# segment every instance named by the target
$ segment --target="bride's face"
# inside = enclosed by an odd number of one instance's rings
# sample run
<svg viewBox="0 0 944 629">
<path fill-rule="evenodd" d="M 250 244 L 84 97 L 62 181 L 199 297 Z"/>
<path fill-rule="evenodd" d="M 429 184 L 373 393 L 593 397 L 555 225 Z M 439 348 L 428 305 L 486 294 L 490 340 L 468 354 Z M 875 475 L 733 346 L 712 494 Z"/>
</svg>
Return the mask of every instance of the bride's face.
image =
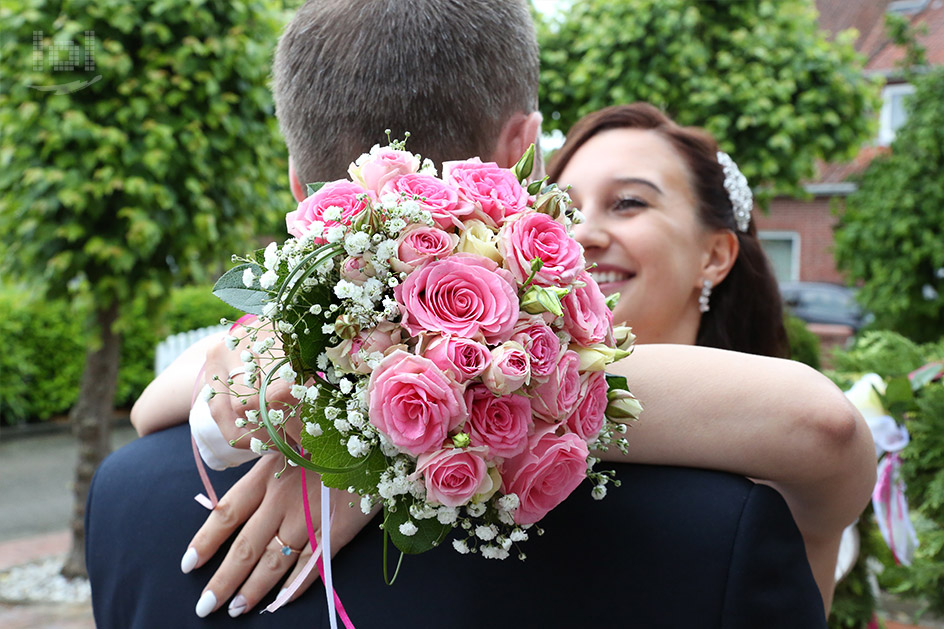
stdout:
<svg viewBox="0 0 944 629">
<path fill-rule="evenodd" d="M 570 193 L 576 206 L 583 212 L 586 222 L 576 227 L 576 237 L 585 248 L 588 264 L 598 265 L 591 272 L 605 294 L 620 293 L 621 297 L 614 311 L 614 323 L 625 322 L 632 326 L 641 343 L 665 342 L 694 344 L 700 320 L 697 298 L 701 289 L 703 269 L 708 257 L 708 232 L 699 222 L 696 211 L 696 201 L 685 161 L 662 136 L 650 130 L 621 128 L 602 131 L 591 138 L 577 150 L 560 175 L 560 185 L 572 185 Z"/>
</svg>

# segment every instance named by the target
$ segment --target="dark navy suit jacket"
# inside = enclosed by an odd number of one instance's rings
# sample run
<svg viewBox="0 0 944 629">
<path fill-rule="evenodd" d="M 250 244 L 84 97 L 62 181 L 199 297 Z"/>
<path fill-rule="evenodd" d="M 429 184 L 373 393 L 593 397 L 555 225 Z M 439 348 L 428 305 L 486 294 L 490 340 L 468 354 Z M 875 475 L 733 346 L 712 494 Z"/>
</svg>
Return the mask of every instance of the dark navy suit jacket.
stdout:
<svg viewBox="0 0 944 629">
<path fill-rule="evenodd" d="M 335 587 L 357 629 L 380 627 L 515 628 L 594 627 L 742 629 L 806 629 L 826 626 L 822 602 L 805 555 L 802 540 L 783 499 L 776 491 L 730 474 L 683 468 L 623 464 L 615 466 L 622 484 L 601 501 L 590 499 L 589 485 L 582 485 L 540 524 L 547 532 L 520 545 L 528 560 L 512 558 L 501 561 L 459 555 L 448 545 L 418 556 L 406 556 L 395 585 L 385 586 L 382 576 L 382 534 L 370 525 L 333 560 Z M 187 424 L 134 441 L 113 454 L 102 464 L 93 481 L 87 512 L 87 555 L 97 629 L 150 629 L 268 627 L 300 629 L 328 627 L 324 590 L 316 584 L 298 600 L 271 615 L 252 612 L 233 620 L 226 613 L 227 602 L 206 620 L 197 618 L 193 607 L 224 553 L 187 576 L 179 571 L 180 558 L 208 512 L 191 498 L 202 489 L 192 456 Z M 246 468 L 210 474 L 219 496 L 236 481 Z"/>
</svg>

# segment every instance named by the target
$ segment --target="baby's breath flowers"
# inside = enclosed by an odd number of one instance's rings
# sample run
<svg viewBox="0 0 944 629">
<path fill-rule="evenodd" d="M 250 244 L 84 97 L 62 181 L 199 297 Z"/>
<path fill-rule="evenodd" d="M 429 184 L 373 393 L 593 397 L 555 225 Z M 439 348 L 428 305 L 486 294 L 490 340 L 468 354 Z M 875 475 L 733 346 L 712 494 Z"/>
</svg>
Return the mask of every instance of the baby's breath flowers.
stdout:
<svg viewBox="0 0 944 629">
<path fill-rule="evenodd" d="M 308 197 L 285 218 L 290 238 L 247 256 L 218 282 L 216 294 L 259 318 L 226 341 L 240 353 L 244 383 L 260 396 L 260 405 L 239 420 L 255 453 L 280 451 L 289 463 L 321 472 L 323 483 L 360 496 L 355 502 L 365 514 L 382 504 L 385 531 L 402 550 L 414 553 L 439 545 L 452 530 L 454 550 L 496 559 L 525 555 L 515 548 L 541 529 L 532 526 L 589 477 L 594 498 L 604 497 L 613 473 L 599 470 L 589 448 L 627 447 L 624 424 L 642 411 L 623 379 L 607 376 L 603 368 L 631 352 L 632 334 L 612 324 L 611 306 L 587 271 L 582 249 L 573 238 L 572 226 L 580 220 L 565 192 L 543 180 L 529 183 L 534 148 L 511 170 L 476 159 L 443 163 L 441 176 L 432 163 L 406 150 L 400 141 L 359 156 L 349 169 L 350 179 L 310 185 Z M 268 404 L 264 393 L 278 381 L 289 394 Z M 292 418 L 303 426 L 300 436 L 285 434 Z M 230 383 L 230 393 L 245 395 L 245 387 Z"/>
</svg>

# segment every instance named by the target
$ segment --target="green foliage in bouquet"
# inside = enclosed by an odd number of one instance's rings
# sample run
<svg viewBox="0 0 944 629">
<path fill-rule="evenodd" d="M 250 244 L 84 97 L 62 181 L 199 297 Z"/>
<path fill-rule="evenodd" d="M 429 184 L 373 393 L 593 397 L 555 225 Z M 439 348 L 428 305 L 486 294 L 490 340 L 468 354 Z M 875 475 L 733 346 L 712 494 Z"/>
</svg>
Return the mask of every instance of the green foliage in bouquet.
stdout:
<svg viewBox="0 0 944 629">
<path fill-rule="evenodd" d="M 440 180 L 432 163 L 405 150 L 404 142 L 392 141 L 388 147 L 375 146 L 349 167 L 350 180 L 309 185 L 310 196 L 285 218 L 291 238 L 245 256 L 215 284 L 214 294 L 238 309 L 259 315 L 258 321 L 235 328 L 227 342 L 233 349 L 243 344 L 244 382 L 258 387 L 259 409 L 236 421 L 255 452 L 277 449 L 288 463 L 318 472 L 324 485 L 359 495 L 362 512 L 382 503 L 385 558 L 389 540 L 405 555 L 425 552 L 441 544 L 451 530 L 460 531 L 452 546 L 460 553 L 479 552 L 490 558 L 505 559 L 514 544 L 528 539 L 527 531 L 586 478 L 594 482 L 593 497 L 603 499 L 614 472 L 595 470 L 590 447 L 627 449 L 626 424 L 642 412 L 624 377 L 605 375 L 605 366 L 629 355 L 635 337 L 626 326 L 613 327 L 610 305 L 586 269 L 586 261 L 571 229 L 578 218 L 565 191 L 543 180 L 528 183 L 535 159 L 533 145 L 511 170 L 475 159 L 447 164 Z M 278 408 L 266 395 L 275 379 L 289 387 L 294 402 L 280 397 Z M 301 420 L 301 435 L 287 434 L 287 419 Z"/>
<path fill-rule="evenodd" d="M 581 116 L 610 105 L 644 100 L 666 110 L 679 124 L 703 126 L 719 139 L 722 149 L 734 155 L 748 180 L 770 192 L 803 195 L 800 181 L 813 175 L 816 160 L 834 161 L 852 157 L 872 134 L 874 119 L 868 114 L 878 108 L 878 84 L 864 76 L 862 60 L 851 46 L 857 34 L 848 30 L 831 41 L 818 28 L 815 6 L 811 0 L 719 0 L 705 3 L 686 0 L 581 0 L 550 22 L 538 23 L 541 58 L 540 104 L 546 128 L 567 131 Z"/>
<path fill-rule="evenodd" d="M 882 587 L 896 594 L 922 602 L 927 610 L 944 614 L 944 382 L 940 378 L 944 356 L 944 339 L 920 345 L 895 332 L 871 331 L 865 333 L 851 350 L 835 353 L 836 372 L 828 374 L 845 389 L 863 373 L 875 372 L 885 380 L 886 391 L 881 397 L 884 408 L 910 431 L 910 442 L 900 453 L 902 464 L 901 473 L 907 488 L 909 504 L 919 543 L 911 566 L 898 565 L 880 539 L 876 540 L 876 528 L 871 506 L 860 520 L 862 547 L 857 565 L 852 574 L 837 589 L 831 627 L 858 627 L 853 621 L 864 619 L 868 608 L 874 609 L 874 598 L 867 585 L 865 563 L 870 557 L 880 560 L 884 567 L 878 578 Z"/>
</svg>

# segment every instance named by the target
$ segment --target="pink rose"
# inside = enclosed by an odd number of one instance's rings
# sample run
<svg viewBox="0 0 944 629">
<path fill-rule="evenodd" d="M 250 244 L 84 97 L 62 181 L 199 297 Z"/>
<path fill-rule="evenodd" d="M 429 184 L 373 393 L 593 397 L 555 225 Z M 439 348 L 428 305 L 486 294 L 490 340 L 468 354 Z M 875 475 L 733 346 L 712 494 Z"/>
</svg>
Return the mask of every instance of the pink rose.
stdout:
<svg viewBox="0 0 944 629">
<path fill-rule="evenodd" d="M 594 441 L 602 428 L 605 412 L 608 402 L 607 398 L 608 388 L 604 372 L 598 371 L 584 374 L 581 378 L 581 386 L 579 400 L 575 409 L 566 421 L 568 428 L 574 433 L 589 443 Z"/>
<path fill-rule="evenodd" d="M 466 390 L 466 403 L 469 410 L 469 422 L 465 425 L 474 446 L 488 446 L 488 457 L 510 458 L 522 452 L 526 446 L 528 434 L 533 424 L 531 417 L 531 405 L 527 397 L 513 394 L 497 397 L 482 385 L 473 385 Z"/>
<path fill-rule="evenodd" d="M 390 353 L 391 348 L 404 348 L 401 344 L 401 327 L 389 321 L 382 321 L 373 329 L 362 331 L 352 339 L 342 341 L 338 346 L 326 348 L 326 353 L 333 363 L 344 371 L 365 374 L 371 373 L 371 369 L 365 358 L 376 353 L 385 354 Z"/>
<path fill-rule="evenodd" d="M 396 150 L 388 148 L 384 148 L 374 151 L 363 161 L 358 165 L 354 163 L 348 171 L 354 181 L 361 184 L 363 188 L 378 194 L 388 182 L 400 176 L 417 172 L 420 165 L 416 156 L 409 152 Z"/>
<path fill-rule="evenodd" d="M 579 243 L 568 235 L 564 226 L 544 213 L 529 212 L 520 215 L 506 222 L 499 234 L 499 250 L 504 260 L 504 265 L 512 274 L 519 284 L 523 284 L 532 274 L 532 260 L 541 259 L 545 265 L 534 276 L 533 283 L 540 286 L 569 286 L 585 266 L 583 251 Z"/>
<path fill-rule="evenodd" d="M 561 352 L 561 342 L 554 330 L 539 316 L 522 314 L 514 329 L 514 333 L 511 340 L 522 344 L 530 356 L 530 366 L 532 379 L 536 378 L 542 380 L 549 376 L 556 366 Z"/>
<path fill-rule="evenodd" d="M 521 502 L 513 516 L 517 524 L 530 524 L 538 522 L 550 511 L 566 499 L 586 476 L 586 460 L 589 453 L 586 443 L 575 434 L 569 433 L 559 436 L 555 435 L 555 426 L 547 426 L 538 429 L 529 439 L 529 446 L 524 452 L 513 458 L 505 461 L 502 471 L 502 490 L 504 494 L 515 493 Z"/>
<path fill-rule="evenodd" d="M 506 341 L 518 317 L 519 303 L 513 278 L 491 260 L 478 255 L 461 253 L 425 264 L 407 276 L 406 280 L 394 289 L 402 314 L 402 325 L 414 336 L 423 332 L 435 332 L 475 339 L 482 338 L 489 344 Z"/>
<path fill-rule="evenodd" d="M 482 379 L 483 383 L 496 395 L 507 395 L 530 382 L 530 362 L 529 355 L 521 344 L 510 340 L 491 350 L 491 362 L 483 374 Z"/>
<path fill-rule="evenodd" d="M 453 508 L 466 504 L 491 481 L 485 461 L 479 448 L 456 449 L 446 448 L 427 454 L 421 455 L 417 460 L 416 474 L 423 474 L 427 495 L 427 501 Z"/>
<path fill-rule="evenodd" d="M 438 369 L 434 363 L 422 357 L 413 355 L 401 350 L 396 350 L 382 360 L 371 374 L 368 387 L 369 421 L 397 447 L 415 456 L 438 449 L 451 431 L 467 418 L 467 410 L 461 385 Z"/>
<path fill-rule="evenodd" d="M 583 346 L 589 346 L 599 343 L 608 342 L 612 343 L 612 331 L 613 313 L 606 305 L 604 295 L 593 278 L 586 271 L 582 271 L 576 278 L 578 282 L 584 282 L 584 286 L 572 289 L 562 300 L 562 305 L 564 316 L 564 329 L 570 333 L 573 339 Z"/>
<path fill-rule="evenodd" d="M 445 258 L 452 254 L 459 240 L 457 235 L 448 233 L 439 228 L 422 225 L 416 225 L 408 228 L 402 232 L 398 239 L 398 250 L 397 254 L 403 268 L 396 270 L 408 272 L 428 261 L 439 258 Z"/>
<path fill-rule="evenodd" d="M 289 234 L 301 238 L 316 222 L 326 228 L 341 224 L 349 227 L 353 218 L 367 207 L 367 198 L 373 199 L 373 195 L 367 193 L 358 185 L 346 180 L 341 180 L 325 184 L 322 188 L 299 203 L 298 208 L 286 215 L 286 222 Z M 338 221 L 324 219 L 324 214 L 327 209 L 333 207 L 340 208 L 340 217 Z M 323 243 L 324 239 L 318 238 L 316 243 Z"/>
<path fill-rule="evenodd" d="M 461 220 L 472 213 L 476 209 L 473 203 L 459 198 L 457 189 L 447 184 L 437 177 L 423 174 L 407 174 L 388 181 L 381 191 L 381 196 L 390 193 L 399 194 L 409 199 L 415 200 L 421 208 L 429 211 L 437 226 L 443 229 L 461 226 Z"/>
<path fill-rule="evenodd" d="M 556 366 L 545 382 L 539 384 L 531 389 L 532 399 L 532 408 L 535 416 L 547 422 L 556 423 L 567 417 L 575 408 L 580 391 L 579 355 L 570 349 L 561 354 Z"/>
<path fill-rule="evenodd" d="M 368 271 L 372 270 L 363 256 L 349 256 L 342 262 L 340 272 L 341 278 L 359 285 L 363 284 L 372 274 L 368 276 Z"/>
<path fill-rule="evenodd" d="M 491 359 L 491 354 L 488 347 L 471 339 L 451 336 L 442 336 L 434 340 L 421 354 L 433 362 L 444 372 L 450 372 L 458 382 L 463 383 L 482 374 L 488 366 Z"/>
<path fill-rule="evenodd" d="M 459 197 L 474 204 L 475 208 L 473 216 L 492 227 L 500 226 L 507 217 L 514 215 L 526 208 L 529 200 L 527 192 L 516 179 L 511 170 L 501 168 L 494 162 L 482 163 L 478 157 L 464 161 L 443 162 L 443 180 L 458 188 Z"/>
</svg>

